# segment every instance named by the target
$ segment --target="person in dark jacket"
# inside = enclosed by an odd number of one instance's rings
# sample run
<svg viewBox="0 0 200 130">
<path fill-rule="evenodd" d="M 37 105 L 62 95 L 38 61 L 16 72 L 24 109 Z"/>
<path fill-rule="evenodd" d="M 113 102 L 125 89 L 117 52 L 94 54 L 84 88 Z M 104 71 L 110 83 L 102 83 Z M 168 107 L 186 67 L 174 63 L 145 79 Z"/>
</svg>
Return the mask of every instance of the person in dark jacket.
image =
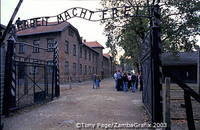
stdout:
<svg viewBox="0 0 200 130">
<path fill-rule="evenodd" d="M 132 83 L 131 88 L 132 88 L 132 92 L 135 92 L 136 88 L 135 86 L 136 86 L 137 77 L 134 73 L 131 78 L 132 79 Z"/>
<path fill-rule="evenodd" d="M 126 92 L 128 91 L 128 78 L 126 73 L 125 72 L 122 78 L 123 82 L 123 91 Z"/>
<path fill-rule="evenodd" d="M 139 76 L 140 89 L 140 91 L 143 91 L 143 78 L 141 73 Z"/>
<path fill-rule="evenodd" d="M 132 76 L 129 72 L 127 76 L 128 80 L 128 89 L 132 88 L 131 87 L 132 80 L 131 79 Z"/>
<path fill-rule="evenodd" d="M 121 70 L 118 70 L 117 75 L 117 88 L 116 86 L 117 91 L 121 91 L 122 89 L 121 90 L 122 86 L 121 88 L 122 84 L 122 75 L 120 71 Z"/>
<path fill-rule="evenodd" d="M 136 91 L 138 88 L 138 84 L 139 78 L 138 80 L 139 76 L 139 73 L 137 73 L 136 76 L 136 81 L 135 85 Z"/>
</svg>

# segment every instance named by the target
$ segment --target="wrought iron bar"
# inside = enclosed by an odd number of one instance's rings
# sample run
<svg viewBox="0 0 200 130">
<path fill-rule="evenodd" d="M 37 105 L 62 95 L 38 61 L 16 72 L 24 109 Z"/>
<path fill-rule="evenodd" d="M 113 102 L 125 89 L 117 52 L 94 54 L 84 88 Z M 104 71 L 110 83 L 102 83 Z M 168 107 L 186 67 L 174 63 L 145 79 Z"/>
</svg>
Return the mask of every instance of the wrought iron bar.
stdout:
<svg viewBox="0 0 200 130">
<path fill-rule="evenodd" d="M 13 14 L 6 28 L 6 29 L 3 34 L 2 38 L 0 40 L 0 46 L 4 45 L 3 44 L 3 42 L 7 34 L 11 28 L 13 21 L 21 5 L 23 1 L 24 0 L 19 0 L 18 4 L 15 9 Z"/>
<path fill-rule="evenodd" d="M 193 116 L 193 112 L 192 107 L 191 98 L 190 94 L 186 91 L 184 91 L 184 97 L 186 110 L 187 122 L 189 130 L 195 130 L 195 125 Z"/>
</svg>

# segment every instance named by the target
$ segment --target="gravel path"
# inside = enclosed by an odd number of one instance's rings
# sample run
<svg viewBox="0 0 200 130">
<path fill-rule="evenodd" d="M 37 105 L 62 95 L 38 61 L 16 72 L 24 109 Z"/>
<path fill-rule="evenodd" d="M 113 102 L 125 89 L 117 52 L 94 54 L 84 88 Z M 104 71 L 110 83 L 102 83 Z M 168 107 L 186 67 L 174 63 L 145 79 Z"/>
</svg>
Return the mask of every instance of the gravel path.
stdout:
<svg viewBox="0 0 200 130">
<path fill-rule="evenodd" d="M 141 99 L 142 93 L 137 91 L 136 93 L 126 92 L 117 92 L 114 88 L 114 81 L 111 79 L 106 79 L 102 81 L 100 89 L 92 89 L 92 83 L 87 81 L 80 84 L 72 84 L 72 89 L 68 89 L 68 85 L 62 85 L 61 90 L 61 96 L 53 101 L 46 104 L 33 106 L 19 111 L 12 116 L 4 119 L 4 130 L 77 130 L 76 125 L 86 125 L 90 123 L 91 127 L 87 129 L 91 129 L 92 125 L 95 124 L 102 123 L 98 125 L 113 123 L 143 123 L 147 120 Z M 76 124 L 78 123 L 87 123 L 85 124 Z M 119 129 L 122 130 L 122 128 Z"/>
</svg>

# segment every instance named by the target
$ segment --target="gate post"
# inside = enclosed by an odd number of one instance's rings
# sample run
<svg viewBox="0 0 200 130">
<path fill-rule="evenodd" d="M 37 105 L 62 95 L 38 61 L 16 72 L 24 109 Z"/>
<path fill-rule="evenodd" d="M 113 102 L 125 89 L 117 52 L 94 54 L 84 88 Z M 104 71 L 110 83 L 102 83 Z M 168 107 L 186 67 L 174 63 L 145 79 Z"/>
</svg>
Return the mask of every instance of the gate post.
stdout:
<svg viewBox="0 0 200 130">
<path fill-rule="evenodd" d="M 54 77 L 55 75 L 55 96 L 58 97 L 60 96 L 60 89 L 59 74 L 59 57 L 58 46 L 58 42 L 55 43 L 54 54 L 54 60 L 53 58 L 54 62 L 54 65 L 55 73 Z"/>
<path fill-rule="evenodd" d="M 158 4 L 156 6 L 155 4 L 153 8 L 152 9 L 152 18 L 151 25 L 152 31 L 151 29 L 152 41 L 152 57 L 153 67 L 152 65 L 153 73 L 153 78 L 152 95 L 152 122 L 162 122 L 162 99 L 161 95 L 162 83 L 161 70 L 162 72 L 160 56 L 161 52 L 160 43 L 161 43 L 160 34 L 160 8 Z"/>
<path fill-rule="evenodd" d="M 4 83 L 4 88 L 3 105 L 3 113 L 5 116 L 9 116 L 9 114 L 10 110 L 8 110 L 12 107 L 16 107 L 16 97 L 15 80 L 15 73 L 13 65 L 14 65 L 13 60 L 14 52 L 14 48 L 15 40 L 13 36 L 8 40 L 7 44 L 7 48 L 5 64 L 6 68 L 5 66 Z"/>
</svg>

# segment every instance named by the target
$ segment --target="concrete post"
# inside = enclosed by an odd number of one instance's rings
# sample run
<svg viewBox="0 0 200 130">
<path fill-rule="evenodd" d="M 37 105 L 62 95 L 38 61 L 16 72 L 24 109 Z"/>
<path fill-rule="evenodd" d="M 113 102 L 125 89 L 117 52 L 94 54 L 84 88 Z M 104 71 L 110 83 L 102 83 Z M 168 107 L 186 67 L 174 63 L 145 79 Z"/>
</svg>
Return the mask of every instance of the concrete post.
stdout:
<svg viewBox="0 0 200 130">
<path fill-rule="evenodd" d="M 163 87 L 163 122 L 166 123 L 167 123 L 167 125 L 166 130 L 171 130 L 171 126 L 170 113 L 170 79 L 171 78 L 167 77 L 165 79 L 165 85 Z"/>
</svg>

